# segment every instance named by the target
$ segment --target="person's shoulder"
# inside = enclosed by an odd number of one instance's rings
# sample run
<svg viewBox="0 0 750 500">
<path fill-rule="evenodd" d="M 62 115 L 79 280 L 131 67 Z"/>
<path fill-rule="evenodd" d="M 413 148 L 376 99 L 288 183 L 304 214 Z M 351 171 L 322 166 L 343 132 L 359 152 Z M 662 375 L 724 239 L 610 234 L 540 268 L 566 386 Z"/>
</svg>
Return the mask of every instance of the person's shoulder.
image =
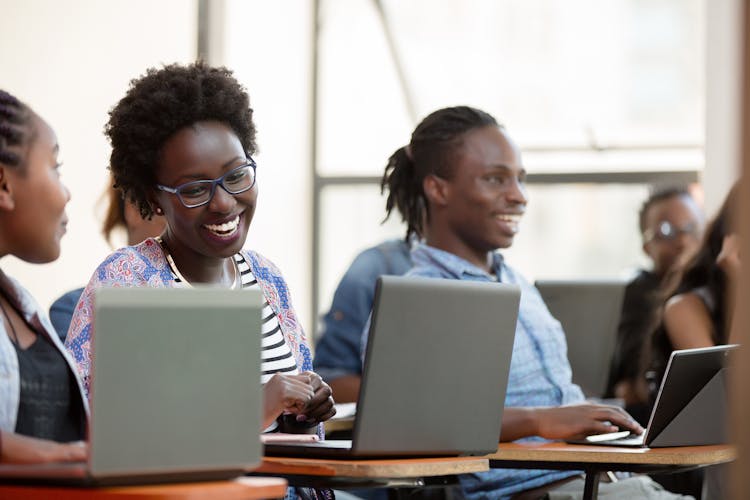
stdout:
<svg viewBox="0 0 750 500">
<path fill-rule="evenodd" d="M 136 245 L 123 247 L 116 250 L 103 260 L 95 272 L 95 277 L 100 281 L 108 281 L 122 283 L 143 280 L 149 280 L 156 275 L 162 276 L 165 281 L 171 279 L 171 273 L 160 245 L 154 238 L 149 238 Z"/>
<path fill-rule="evenodd" d="M 694 293 L 688 292 L 672 296 L 664 306 L 663 321 L 664 328 L 673 348 L 678 349 L 707 345 L 714 340 L 714 333 L 715 327 L 711 318 L 710 313 L 702 299 Z"/>
<path fill-rule="evenodd" d="M 702 313 L 708 311 L 704 299 L 698 294 L 691 291 L 675 295 L 668 299 L 665 305 L 665 317 L 669 316 L 680 317 L 687 315 L 691 315 L 697 312 Z"/>
<path fill-rule="evenodd" d="M 62 295 L 53 302 L 50 309 L 63 308 L 68 308 L 72 309 L 78 301 L 85 288 L 81 287 L 67 292 Z"/>
<path fill-rule="evenodd" d="M 253 269 L 255 275 L 261 272 L 265 274 L 269 273 L 275 276 L 281 277 L 282 273 L 280 269 L 272 260 L 256 251 L 247 249 L 243 249 L 240 253 L 246 259 Z"/>
<path fill-rule="evenodd" d="M 404 240 L 387 240 L 375 246 L 366 249 L 357 254 L 347 270 L 343 279 L 363 279 L 369 282 L 381 275 L 386 274 L 392 274 L 399 275 L 403 274 L 410 269 L 412 265 L 409 253 L 409 246 Z"/>
<path fill-rule="evenodd" d="M 395 253 L 407 256 L 409 256 L 411 248 L 411 244 L 404 239 L 398 238 L 400 239 L 390 239 L 382 242 L 377 245 L 362 252 L 363 253 L 370 251 L 375 251 L 383 253 L 391 254 Z"/>
<path fill-rule="evenodd" d="M 153 238 L 148 238 L 142 242 L 135 245 L 121 247 L 112 252 L 104 261 L 103 263 L 134 259 L 134 258 L 145 259 L 153 263 L 157 263 L 163 260 L 163 252 L 157 240 Z"/>
<path fill-rule="evenodd" d="M 405 275 L 409 277 L 416 277 L 439 278 L 452 278 L 446 275 L 442 270 L 438 268 L 433 266 L 423 265 L 417 265 L 409 270 Z"/>
<path fill-rule="evenodd" d="M 675 295 L 668 299 L 664 306 L 663 320 L 666 331 L 671 338 L 684 332 L 696 329 L 712 331 L 712 322 L 709 311 L 705 303 L 700 296 L 692 292 L 687 292 Z"/>
</svg>

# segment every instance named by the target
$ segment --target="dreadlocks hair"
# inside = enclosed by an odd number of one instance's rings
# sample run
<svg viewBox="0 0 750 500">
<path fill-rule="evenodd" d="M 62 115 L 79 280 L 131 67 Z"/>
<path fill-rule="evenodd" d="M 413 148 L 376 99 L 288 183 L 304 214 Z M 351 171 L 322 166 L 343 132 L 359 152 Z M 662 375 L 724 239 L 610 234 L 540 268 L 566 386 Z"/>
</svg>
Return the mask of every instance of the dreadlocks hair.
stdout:
<svg viewBox="0 0 750 500">
<path fill-rule="evenodd" d="M 653 192 L 643 203 L 639 211 L 639 228 L 642 235 L 646 230 L 646 220 L 648 213 L 653 206 L 660 202 L 678 197 L 685 197 L 693 199 L 691 194 L 683 187 L 668 187 Z"/>
<path fill-rule="evenodd" d="M 30 121 L 31 113 L 29 108 L 10 93 L 0 89 L 0 164 L 12 167 L 24 167 L 24 158 L 20 151 L 30 142 L 33 134 Z"/>
<path fill-rule="evenodd" d="M 242 145 L 246 155 L 250 156 L 256 152 L 256 130 L 252 120 L 253 111 L 250 106 L 248 95 L 230 71 L 223 67 L 211 67 L 201 61 L 185 66 L 175 64 L 147 70 L 146 74 L 132 81 L 126 94 L 109 113 L 109 120 L 104 130 L 111 143 L 110 169 L 114 178 L 114 186 L 122 191 L 124 197 L 135 204 L 144 219 L 149 219 L 155 214 L 148 198 L 156 182 L 156 172 L 162 147 L 167 140 L 181 129 L 203 121 L 215 121 L 223 123 L 233 130 Z"/>
<path fill-rule="evenodd" d="M 422 187 L 424 178 L 432 174 L 448 179 L 453 174 L 451 166 L 467 132 L 472 130 L 489 126 L 500 127 L 496 119 L 486 112 L 467 106 L 457 106 L 438 110 L 430 114 L 419 123 L 412 134 L 409 144 L 396 150 L 388 160 L 381 182 L 381 195 L 387 188 L 389 192 L 386 202 L 386 220 L 390 217 L 393 207 L 397 208 L 407 226 L 406 240 L 414 234 L 418 237 L 422 236 L 425 222 L 429 214 L 428 203 Z"/>
</svg>

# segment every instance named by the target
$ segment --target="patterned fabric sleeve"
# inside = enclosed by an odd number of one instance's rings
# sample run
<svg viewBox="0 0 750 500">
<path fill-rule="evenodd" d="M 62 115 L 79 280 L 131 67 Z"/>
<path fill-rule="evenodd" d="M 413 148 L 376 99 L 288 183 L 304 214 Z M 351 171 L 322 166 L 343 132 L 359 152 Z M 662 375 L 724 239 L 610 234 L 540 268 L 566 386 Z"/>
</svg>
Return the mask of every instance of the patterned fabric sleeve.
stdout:
<svg viewBox="0 0 750 500">
<path fill-rule="evenodd" d="M 268 259 L 253 251 L 245 251 L 245 257 L 251 264 L 253 273 L 258 281 L 269 304 L 276 313 L 285 338 L 294 354 L 299 371 L 312 371 L 312 356 L 307 339 L 292 304 L 288 287 L 278 267 Z"/>
<path fill-rule="evenodd" d="M 272 309 L 276 312 L 282 332 L 294 355 L 299 371 L 313 371 L 312 355 L 304 332 L 299 322 L 291 302 L 291 299 L 287 285 L 278 267 L 266 258 L 252 251 L 245 251 L 245 258 L 251 263 L 252 271 Z M 322 423 L 318 425 L 317 433 L 322 440 L 325 436 L 324 429 Z M 328 490 L 318 490 L 320 494 L 327 494 Z M 324 495 L 320 498 L 328 498 Z"/>
<path fill-rule="evenodd" d="M 83 292 L 79 301 L 75 308 L 65 343 L 74 360 L 83 383 L 85 395 L 89 396 L 90 383 L 89 376 L 91 361 L 91 340 L 94 334 L 92 321 L 94 312 L 94 298 L 95 290 L 102 287 L 133 287 L 140 286 L 163 287 L 168 286 L 171 281 L 171 274 L 161 261 L 164 261 L 160 250 L 154 240 L 147 240 L 136 246 L 123 248 L 108 256 L 97 268 Z"/>
</svg>

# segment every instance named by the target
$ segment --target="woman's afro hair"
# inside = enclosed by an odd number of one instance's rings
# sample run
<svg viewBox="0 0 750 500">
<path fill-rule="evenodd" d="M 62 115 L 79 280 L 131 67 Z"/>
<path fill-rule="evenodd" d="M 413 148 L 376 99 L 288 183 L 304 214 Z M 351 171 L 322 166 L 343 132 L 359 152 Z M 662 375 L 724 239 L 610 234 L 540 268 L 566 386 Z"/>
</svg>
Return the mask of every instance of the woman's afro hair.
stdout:
<svg viewBox="0 0 750 500">
<path fill-rule="evenodd" d="M 163 145 L 175 133 L 198 122 L 209 121 L 222 122 L 234 131 L 248 156 L 256 152 L 255 134 L 256 130 L 252 120 L 252 111 L 247 93 L 228 69 L 211 67 L 201 61 L 187 66 L 174 64 L 147 70 L 146 74 L 130 82 L 130 87 L 126 94 L 109 113 L 109 120 L 105 127 L 105 132 L 112 146 L 110 165 L 116 187 L 122 190 L 124 196 L 135 204 L 144 218 L 150 219 L 154 212 L 149 201 L 149 194 L 156 183 L 156 170 Z"/>
</svg>

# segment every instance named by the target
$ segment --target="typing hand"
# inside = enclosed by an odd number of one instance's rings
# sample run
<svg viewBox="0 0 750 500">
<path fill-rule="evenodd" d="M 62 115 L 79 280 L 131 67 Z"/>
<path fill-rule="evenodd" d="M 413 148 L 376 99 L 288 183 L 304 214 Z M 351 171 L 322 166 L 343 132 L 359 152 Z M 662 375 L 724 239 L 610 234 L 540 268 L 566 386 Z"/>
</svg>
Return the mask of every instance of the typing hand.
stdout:
<svg viewBox="0 0 750 500">
<path fill-rule="evenodd" d="M 593 434 L 602 434 L 626 430 L 636 434 L 641 434 L 644 430 L 629 414 L 619 407 L 603 405 L 587 404 L 575 405 L 538 409 L 538 430 L 537 435 L 550 439 L 580 439 Z"/>
</svg>

